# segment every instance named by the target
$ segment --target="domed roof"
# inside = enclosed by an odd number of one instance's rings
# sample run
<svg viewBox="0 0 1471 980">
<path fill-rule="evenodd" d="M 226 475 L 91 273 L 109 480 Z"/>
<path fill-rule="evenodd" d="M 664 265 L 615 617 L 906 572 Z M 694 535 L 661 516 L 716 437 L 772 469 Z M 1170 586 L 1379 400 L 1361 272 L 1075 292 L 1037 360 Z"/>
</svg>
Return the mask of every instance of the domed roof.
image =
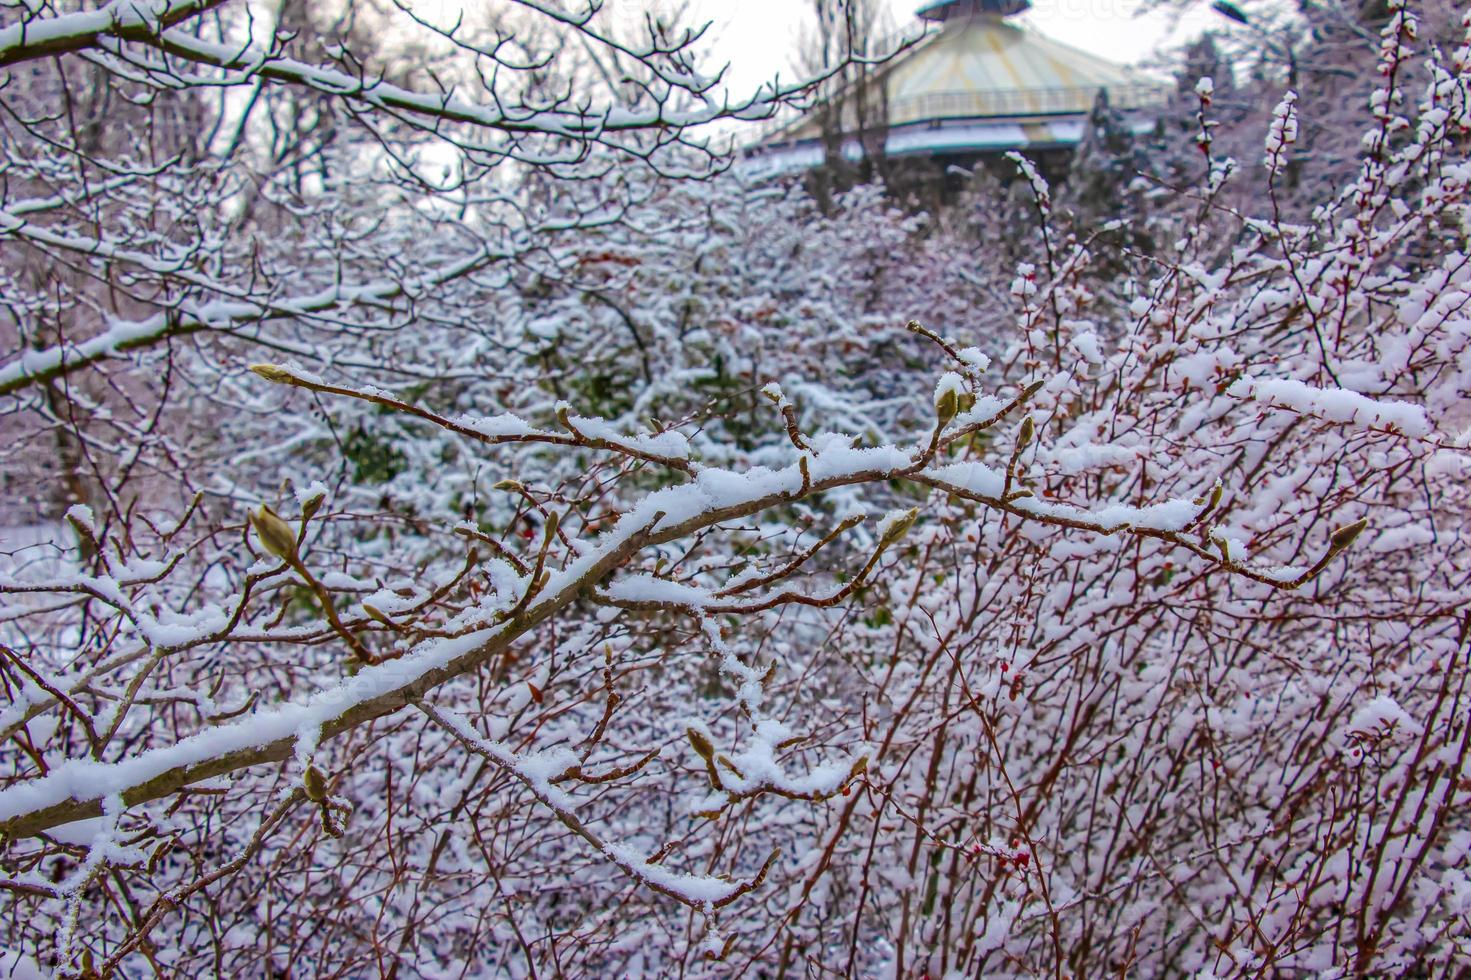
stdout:
<svg viewBox="0 0 1471 980">
<path fill-rule="evenodd" d="M 891 126 L 929 119 L 1058 114 L 1090 111 L 1100 89 L 1108 90 L 1112 105 L 1126 109 L 1154 86 L 1122 67 L 992 16 L 984 16 L 962 21 L 948 20 L 946 28 L 891 65 L 883 75 Z"/>
<path fill-rule="evenodd" d="M 1160 86 L 1113 63 L 1007 22 L 997 15 L 947 18 L 944 28 L 880 70 L 879 79 L 886 102 L 889 127 L 939 120 L 1042 116 L 1088 113 L 1101 90 L 1107 90 L 1111 106 L 1125 110 L 1160 103 Z M 783 133 L 783 139 L 800 139 L 817 134 L 815 121 L 806 120 Z M 948 7 L 965 6 L 955 0 L 945 0 Z"/>
<path fill-rule="evenodd" d="M 1106 91 L 1110 105 L 1124 111 L 1153 108 L 1167 101 L 1169 88 L 1103 59 L 1006 21 L 1007 16 L 1029 7 L 1029 0 L 940 0 L 919 9 L 921 18 L 942 23 L 940 28 L 878 70 L 863 87 L 838 92 L 832 99 L 840 108 L 842 131 L 850 134 L 860 129 L 857 99 L 861 95 L 868 108 L 861 116 L 870 129 L 880 117 L 888 130 L 885 151 L 891 155 L 950 153 L 1075 144 L 1082 137 L 1083 123 L 1101 91 Z M 828 113 L 819 109 L 766 137 L 758 154 L 788 156 L 807 165 L 821 159 L 821 150 L 812 147 L 822 139 Z"/>
</svg>

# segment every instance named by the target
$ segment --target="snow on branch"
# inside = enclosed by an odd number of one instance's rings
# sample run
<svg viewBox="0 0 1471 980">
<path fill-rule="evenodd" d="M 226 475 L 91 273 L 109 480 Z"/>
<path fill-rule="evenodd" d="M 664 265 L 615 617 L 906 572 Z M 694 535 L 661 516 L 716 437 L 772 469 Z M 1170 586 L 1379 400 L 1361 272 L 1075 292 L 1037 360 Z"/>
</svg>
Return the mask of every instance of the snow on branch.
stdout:
<svg viewBox="0 0 1471 980">
<path fill-rule="evenodd" d="M 804 452 L 799 462 L 777 470 L 757 468 L 741 472 L 692 463 L 688 482 L 645 494 L 609 530 L 588 541 L 574 542 L 561 569 L 541 573 L 559 528 L 551 521 L 518 601 L 482 626 L 421 644 L 411 652 L 382 664 L 371 658 L 356 674 L 299 702 L 274 707 L 115 763 L 76 759 L 53 767 L 47 776 L 0 790 L 0 831 L 19 837 L 98 814 L 104 798 L 117 795 L 129 806 L 166 796 L 200 780 L 291 757 L 296 732 L 319 729 L 324 740 L 398 711 L 450 679 L 475 670 L 598 585 L 647 547 L 674 541 L 782 505 L 839 488 L 907 481 L 967 499 L 1029 522 L 1102 535 L 1124 534 L 1163 541 L 1219 568 L 1283 590 L 1301 586 L 1350 545 L 1366 523 L 1362 521 L 1336 532 L 1323 556 L 1308 569 L 1266 570 L 1255 568 L 1207 528 L 1195 539 L 1186 533 L 1208 516 L 1220 496 L 1139 506 L 1111 505 L 1097 510 L 1042 501 L 1025 488 L 1011 489 L 1015 476 L 975 462 L 933 464 L 937 454 L 959 439 L 989 428 L 1038 388 L 1033 384 L 980 422 L 957 419 L 943 434 L 911 447 L 827 448 Z M 894 516 L 880 527 L 879 546 L 851 582 L 825 597 L 791 590 L 736 601 L 648 578 L 614 582 L 601 601 L 630 607 L 680 609 L 703 616 L 715 613 L 751 614 L 783 604 L 830 605 L 847 598 L 875 568 L 881 556 L 916 521 L 917 511 Z M 366 400 L 419 417 L 482 442 L 537 441 L 563 446 L 579 445 L 578 436 L 526 433 L 492 437 L 383 395 L 340 389 L 276 366 L 257 366 L 256 373 L 273 382 Z M 642 448 L 601 439 L 585 443 L 639 460 L 649 456 Z M 733 582 L 723 590 L 727 596 L 753 583 Z M 1030 432 L 1030 416 L 1019 429 Z"/>
</svg>

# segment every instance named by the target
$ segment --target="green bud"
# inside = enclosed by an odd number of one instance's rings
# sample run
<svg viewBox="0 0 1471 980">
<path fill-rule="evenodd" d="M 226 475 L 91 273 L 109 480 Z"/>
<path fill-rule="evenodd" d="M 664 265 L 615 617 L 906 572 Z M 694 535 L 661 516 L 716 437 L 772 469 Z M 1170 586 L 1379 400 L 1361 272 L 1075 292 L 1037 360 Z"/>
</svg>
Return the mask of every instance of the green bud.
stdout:
<svg viewBox="0 0 1471 980">
<path fill-rule="evenodd" d="M 935 408 L 938 421 L 942 427 L 955 417 L 959 410 L 959 398 L 954 388 L 948 388 L 936 399 Z"/>
<path fill-rule="evenodd" d="M 1029 445 L 1034 436 L 1035 430 L 1035 424 L 1031 416 L 1029 415 L 1024 417 L 1019 427 L 1017 436 L 1016 449 L 1019 451 Z"/>
<path fill-rule="evenodd" d="M 325 493 L 317 493 L 301 504 L 301 518 L 304 523 L 310 520 L 319 510 L 325 499 Z"/>
<path fill-rule="evenodd" d="M 303 777 L 303 787 L 308 799 L 315 803 L 322 803 L 327 799 L 328 791 L 327 777 L 313 764 L 308 764 Z"/>
<path fill-rule="evenodd" d="M 887 548 L 904 537 L 914 525 L 918 516 L 918 508 L 912 508 L 903 515 L 891 522 L 883 532 L 880 541 L 880 548 Z"/>
<path fill-rule="evenodd" d="M 296 555 L 296 537 L 290 526 L 267 505 L 262 503 L 257 511 L 249 513 L 249 519 L 262 545 L 267 552 L 279 558 L 292 561 Z"/>
<path fill-rule="evenodd" d="M 268 381 L 280 384 L 291 384 L 297 380 L 295 376 L 288 371 L 276 365 L 260 363 L 249 366 L 249 370 Z"/>
<path fill-rule="evenodd" d="M 1212 533 L 1209 538 L 1212 543 L 1215 544 L 1221 555 L 1223 561 L 1231 561 L 1230 546 L 1228 541 L 1224 538 Z"/>
<path fill-rule="evenodd" d="M 376 607 L 368 603 L 362 603 L 362 607 L 369 617 L 382 624 L 393 627 L 394 623 L 380 610 Z"/>
</svg>

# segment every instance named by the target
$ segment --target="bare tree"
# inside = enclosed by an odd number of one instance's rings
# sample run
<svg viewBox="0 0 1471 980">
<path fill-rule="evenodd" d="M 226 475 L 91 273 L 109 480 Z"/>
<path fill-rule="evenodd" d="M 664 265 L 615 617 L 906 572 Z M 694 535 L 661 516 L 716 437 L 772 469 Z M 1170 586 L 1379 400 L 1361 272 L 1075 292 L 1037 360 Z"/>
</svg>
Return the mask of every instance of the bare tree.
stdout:
<svg viewBox="0 0 1471 980">
<path fill-rule="evenodd" d="M 886 7 L 878 0 L 810 0 L 811 20 L 805 27 L 799 43 L 798 71 L 810 76 L 830 76 L 815 94 L 816 101 L 809 118 L 820 130 L 824 161 L 810 175 L 815 195 L 824 208 L 830 208 L 832 195 L 856 185 L 884 180 L 888 126 L 888 98 L 883 73 L 883 60 L 891 56 L 895 33 Z"/>
</svg>

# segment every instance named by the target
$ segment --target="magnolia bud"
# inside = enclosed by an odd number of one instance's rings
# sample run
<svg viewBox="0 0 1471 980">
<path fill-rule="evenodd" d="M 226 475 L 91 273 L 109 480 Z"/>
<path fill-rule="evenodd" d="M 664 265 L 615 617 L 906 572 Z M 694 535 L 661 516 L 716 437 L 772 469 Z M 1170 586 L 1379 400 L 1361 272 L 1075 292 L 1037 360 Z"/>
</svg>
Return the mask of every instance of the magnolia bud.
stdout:
<svg viewBox="0 0 1471 980">
<path fill-rule="evenodd" d="M 303 786 L 308 799 L 315 803 L 321 803 L 326 800 L 328 793 L 328 786 L 326 776 L 313 764 L 308 764 L 303 777 Z"/>
<path fill-rule="evenodd" d="M 943 426 L 956 416 L 959 410 L 959 399 L 956 391 L 952 388 L 946 388 L 936 401 L 935 406 L 936 413 L 939 424 Z"/>
<path fill-rule="evenodd" d="M 261 504 L 258 510 L 249 514 L 249 519 L 256 532 L 258 538 L 265 550 L 272 555 L 289 561 L 296 557 L 296 537 L 290 526 L 282 519 L 266 504 Z"/>
<path fill-rule="evenodd" d="M 325 493 L 319 492 L 309 498 L 301 504 L 301 518 L 304 523 L 308 522 L 319 510 L 325 499 Z"/>
<path fill-rule="evenodd" d="M 880 547 L 885 548 L 902 539 L 915 524 L 918 514 L 918 508 L 912 508 L 906 512 L 888 521 L 881 529 Z"/>
<path fill-rule="evenodd" d="M 295 376 L 283 368 L 270 364 L 260 363 L 249 366 L 250 371 L 270 382 L 281 384 L 289 384 L 296 380 Z"/>
<path fill-rule="evenodd" d="M 1359 520 L 1335 530 L 1330 539 L 1330 552 L 1336 554 L 1350 547 L 1361 533 L 1367 526 L 1368 522 L 1367 518 L 1360 518 Z"/>
<path fill-rule="evenodd" d="M 706 736 L 693 727 L 688 727 L 686 731 L 687 739 L 696 753 L 708 762 L 712 759 L 715 750 L 712 744 Z"/>
<path fill-rule="evenodd" d="M 364 602 L 362 608 L 368 616 L 378 622 L 391 627 L 395 625 L 380 609 L 368 603 Z"/>
<path fill-rule="evenodd" d="M 523 489 L 522 484 L 518 481 L 507 478 L 499 481 L 494 484 L 492 489 L 514 491 L 519 491 Z"/>
<path fill-rule="evenodd" d="M 974 407 L 976 403 L 976 395 L 971 392 L 964 392 L 959 396 L 958 403 L 958 408 L 961 413 L 965 413 L 971 411 Z"/>
<path fill-rule="evenodd" d="M 1016 449 L 1019 451 L 1024 448 L 1032 441 L 1035 430 L 1035 424 L 1031 416 L 1029 415 L 1024 417 L 1019 427 L 1017 436 Z"/>
</svg>

